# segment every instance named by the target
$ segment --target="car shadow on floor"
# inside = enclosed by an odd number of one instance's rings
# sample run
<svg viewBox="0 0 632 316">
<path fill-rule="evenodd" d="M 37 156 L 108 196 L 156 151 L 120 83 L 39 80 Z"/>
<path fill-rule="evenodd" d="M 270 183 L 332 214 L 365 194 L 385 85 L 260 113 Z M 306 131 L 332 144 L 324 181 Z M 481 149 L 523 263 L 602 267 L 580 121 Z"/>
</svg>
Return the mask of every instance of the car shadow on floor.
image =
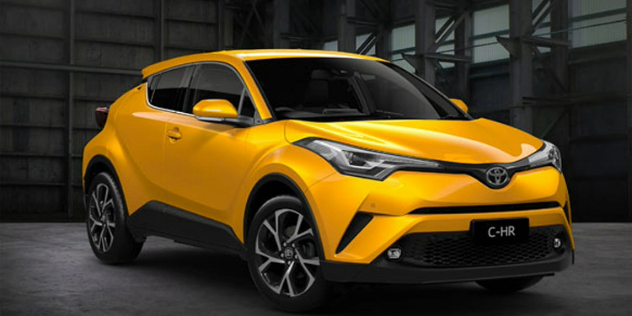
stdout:
<svg viewBox="0 0 632 316">
<path fill-rule="evenodd" d="M 564 307 L 557 301 L 555 296 L 538 289 L 538 285 L 526 291 L 509 295 L 496 294 L 482 289 L 473 282 L 465 283 L 414 285 L 361 284 L 348 287 L 329 304 L 313 313 L 313 315 L 384 315 L 388 314 L 407 315 L 431 314 L 450 315 L 482 314 L 489 315 L 539 315 L 563 313 Z M 237 256 L 232 254 L 178 245 L 160 249 L 152 249 L 144 250 L 140 257 L 132 264 L 124 269 L 132 269 L 137 273 L 164 277 L 173 287 L 172 291 L 185 298 L 195 296 L 195 291 L 204 291 L 213 295 L 225 295 L 231 292 L 229 308 L 234 304 L 234 312 L 244 308 L 244 301 L 251 308 L 256 308 L 259 315 L 272 315 L 281 313 L 266 303 L 258 293 L 250 278 L 246 263 Z M 207 302 L 194 302 L 202 309 L 212 307 L 202 305 L 211 303 Z"/>
</svg>

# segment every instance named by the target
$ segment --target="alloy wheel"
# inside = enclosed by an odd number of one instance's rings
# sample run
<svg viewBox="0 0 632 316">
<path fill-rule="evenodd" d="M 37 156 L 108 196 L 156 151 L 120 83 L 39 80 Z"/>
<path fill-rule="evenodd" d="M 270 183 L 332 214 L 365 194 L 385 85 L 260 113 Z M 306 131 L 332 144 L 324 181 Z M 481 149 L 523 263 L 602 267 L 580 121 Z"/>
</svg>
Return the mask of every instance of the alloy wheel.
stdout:
<svg viewBox="0 0 632 316">
<path fill-rule="evenodd" d="M 255 263 L 259 273 L 265 284 L 275 293 L 292 297 L 298 296 L 308 291 L 315 282 L 317 271 L 320 265 L 315 234 L 310 224 L 301 213 L 291 209 L 279 209 L 265 219 L 258 229 L 255 242 Z"/>
<path fill-rule="evenodd" d="M 88 226 L 90 237 L 93 243 L 98 250 L 104 253 L 111 249 L 114 239 L 114 233 L 116 226 L 114 215 L 115 213 L 113 198 L 110 193 L 110 189 L 105 183 L 99 183 L 93 191 L 90 197 L 88 216 Z"/>
</svg>

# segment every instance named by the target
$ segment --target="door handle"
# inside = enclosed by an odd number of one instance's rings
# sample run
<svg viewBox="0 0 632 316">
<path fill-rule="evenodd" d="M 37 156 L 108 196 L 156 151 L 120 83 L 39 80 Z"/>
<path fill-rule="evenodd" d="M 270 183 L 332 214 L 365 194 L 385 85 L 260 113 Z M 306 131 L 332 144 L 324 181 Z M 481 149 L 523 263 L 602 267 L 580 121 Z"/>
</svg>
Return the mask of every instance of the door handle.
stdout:
<svg viewBox="0 0 632 316">
<path fill-rule="evenodd" d="M 175 128 L 168 130 L 167 131 L 167 135 L 170 139 L 177 140 L 181 138 L 182 136 L 182 135 L 179 130 L 179 128 L 175 127 Z"/>
</svg>

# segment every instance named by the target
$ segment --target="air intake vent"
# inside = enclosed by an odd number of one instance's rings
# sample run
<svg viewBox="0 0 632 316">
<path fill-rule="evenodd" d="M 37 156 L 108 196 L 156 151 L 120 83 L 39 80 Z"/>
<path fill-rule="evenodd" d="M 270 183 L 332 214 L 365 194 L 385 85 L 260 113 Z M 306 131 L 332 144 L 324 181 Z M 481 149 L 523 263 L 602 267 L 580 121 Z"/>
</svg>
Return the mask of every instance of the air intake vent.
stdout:
<svg viewBox="0 0 632 316">
<path fill-rule="evenodd" d="M 413 211 L 409 214 L 454 214 L 477 213 L 507 212 L 518 211 L 535 210 L 561 207 L 558 202 L 543 202 L 541 203 L 511 204 L 503 205 L 475 206 L 451 207 L 435 207 L 421 208 Z"/>
<path fill-rule="evenodd" d="M 372 220 L 373 216 L 368 214 L 359 212 L 355 215 L 343 236 L 340 243 L 336 249 L 336 253 L 339 253 L 345 249 L 348 245 L 366 226 Z"/>
<path fill-rule="evenodd" d="M 546 260 L 561 255 L 564 250 L 558 251 L 554 248 L 554 240 L 556 236 L 567 236 L 563 226 L 550 226 L 531 228 L 528 241 L 523 243 L 513 244 L 484 245 L 476 243 L 469 232 L 439 233 L 420 233 L 408 235 L 402 238 L 397 244 L 403 248 L 402 264 L 417 266 L 442 268 L 455 267 L 471 267 L 516 264 Z"/>
</svg>

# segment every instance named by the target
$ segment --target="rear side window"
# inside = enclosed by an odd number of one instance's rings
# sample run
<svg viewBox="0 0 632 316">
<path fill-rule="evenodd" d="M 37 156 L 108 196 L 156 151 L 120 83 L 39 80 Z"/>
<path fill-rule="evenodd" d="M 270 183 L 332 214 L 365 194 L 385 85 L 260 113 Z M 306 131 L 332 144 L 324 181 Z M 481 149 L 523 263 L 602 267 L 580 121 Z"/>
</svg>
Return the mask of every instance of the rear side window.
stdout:
<svg viewBox="0 0 632 316">
<path fill-rule="evenodd" d="M 149 102 L 154 106 L 166 109 L 181 111 L 182 107 L 182 102 L 181 100 L 184 96 L 186 84 L 185 76 L 187 72 L 187 68 L 184 67 L 164 72 L 153 77 L 149 82 L 148 95 Z"/>
<path fill-rule="evenodd" d="M 191 82 L 188 100 L 183 112 L 192 113 L 193 108 L 199 101 L 207 99 L 223 99 L 228 101 L 233 105 L 240 115 L 254 117 L 254 108 L 246 88 L 236 73 L 230 68 L 226 66 L 215 64 L 203 64 L 195 73 Z"/>
</svg>

